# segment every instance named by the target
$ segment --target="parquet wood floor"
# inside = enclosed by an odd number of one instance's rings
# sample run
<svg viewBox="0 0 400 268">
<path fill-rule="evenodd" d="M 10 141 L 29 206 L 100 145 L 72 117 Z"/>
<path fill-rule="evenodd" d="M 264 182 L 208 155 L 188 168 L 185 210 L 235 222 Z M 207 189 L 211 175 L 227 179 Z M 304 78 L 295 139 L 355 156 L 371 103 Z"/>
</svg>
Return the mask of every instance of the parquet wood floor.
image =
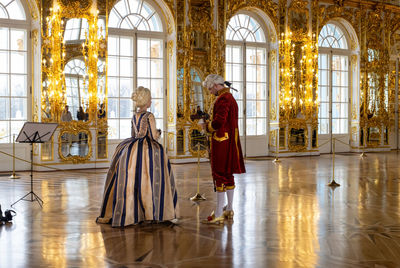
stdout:
<svg viewBox="0 0 400 268">
<path fill-rule="evenodd" d="M 283 158 L 281 163 L 275 164 L 270 160 L 246 160 L 247 174 L 237 175 L 234 206 L 235 218 L 221 226 L 209 226 L 200 223 L 201 219 L 206 218 L 215 205 L 215 195 L 213 191 L 209 163 L 200 163 L 200 191 L 208 199 L 198 204 L 187 199 L 196 193 L 197 164 L 185 164 L 173 165 L 179 197 L 180 217 L 178 224 L 142 224 L 121 229 L 94 223 L 100 208 L 106 169 L 47 172 L 34 172 L 34 191 L 45 201 L 42 209 L 36 202 L 20 201 L 14 207 L 17 213 L 12 223 L 0 225 L 0 267 L 400 267 L 400 170 L 399 165 L 400 155 L 396 152 L 384 153 L 369 153 L 365 159 L 355 154 L 336 155 L 335 166 L 335 179 L 342 185 L 334 190 L 326 186 L 332 175 L 332 156 Z M 22 179 L 12 180 L 0 176 L 0 201 L 3 211 L 10 208 L 11 204 L 30 191 L 29 172 L 22 172 Z"/>
</svg>

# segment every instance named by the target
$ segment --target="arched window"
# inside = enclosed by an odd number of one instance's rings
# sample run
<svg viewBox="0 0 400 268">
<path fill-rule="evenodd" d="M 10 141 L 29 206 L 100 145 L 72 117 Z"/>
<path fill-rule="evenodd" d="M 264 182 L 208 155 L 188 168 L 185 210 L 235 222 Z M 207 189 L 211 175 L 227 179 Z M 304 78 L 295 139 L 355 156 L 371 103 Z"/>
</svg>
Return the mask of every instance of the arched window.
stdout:
<svg viewBox="0 0 400 268">
<path fill-rule="evenodd" d="M 337 24 L 329 23 L 323 27 L 319 35 L 319 77 L 318 94 L 320 106 L 319 109 L 319 134 L 327 134 L 331 135 L 340 134 L 348 134 L 349 94 L 349 56 L 350 52 L 344 31 L 337 25 Z"/>
<path fill-rule="evenodd" d="M 133 90 L 139 86 L 147 87 L 151 90 L 152 96 L 152 102 L 151 111 L 155 116 L 158 129 L 164 129 L 164 102 L 165 74 L 164 68 L 165 62 L 164 42 L 165 36 L 161 19 L 157 11 L 149 2 L 140 0 L 120 0 L 113 8 L 110 13 L 109 20 L 108 53 L 108 113 L 109 135 L 109 139 L 122 139 L 130 136 L 131 121 L 133 109 L 130 97 Z"/>
<path fill-rule="evenodd" d="M 30 106 L 28 100 L 29 89 L 30 83 L 28 78 L 29 64 L 29 54 L 28 35 L 29 25 L 22 4 L 17 0 L 0 1 L 0 143 L 11 143 L 13 134 L 18 134 L 22 126 L 27 119 Z"/>
<path fill-rule="evenodd" d="M 246 138 L 252 136 L 265 136 L 267 132 L 267 46 L 265 34 L 259 23 L 252 17 L 246 14 L 238 14 L 231 18 L 227 27 L 226 34 L 227 45 L 226 46 L 226 80 L 233 82 L 233 87 L 239 91 L 232 92 L 239 106 L 239 129 L 240 135 Z"/>
<path fill-rule="evenodd" d="M 88 100 L 88 80 L 86 75 L 86 71 L 85 64 L 81 59 L 72 59 L 66 64 L 65 69 L 65 77 L 67 97 L 67 104 L 69 105 L 69 109 L 75 121 L 77 118 L 77 112 L 80 106 L 85 107 L 85 100 Z"/>
</svg>

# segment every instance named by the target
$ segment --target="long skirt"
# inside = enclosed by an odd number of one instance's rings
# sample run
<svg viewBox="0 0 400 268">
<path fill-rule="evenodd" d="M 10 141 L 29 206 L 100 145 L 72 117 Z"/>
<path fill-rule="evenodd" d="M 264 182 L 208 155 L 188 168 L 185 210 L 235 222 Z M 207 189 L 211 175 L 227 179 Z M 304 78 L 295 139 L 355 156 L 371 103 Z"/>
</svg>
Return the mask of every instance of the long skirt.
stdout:
<svg viewBox="0 0 400 268">
<path fill-rule="evenodd" d="M 120 143 L 117 147 L 112 160 L 106 179 L 100 216 L 96 219 L 98 223 L 111 223 L 113 227 L 121 227 L 145 221 L 162 221 L 171 220 L 176 218 L 177 200 L 177 193 L 171 166 L 165 151 L 161 144 L 147 136 L 139 139 L 133 138 L 129 138 Z"/>
</svg>

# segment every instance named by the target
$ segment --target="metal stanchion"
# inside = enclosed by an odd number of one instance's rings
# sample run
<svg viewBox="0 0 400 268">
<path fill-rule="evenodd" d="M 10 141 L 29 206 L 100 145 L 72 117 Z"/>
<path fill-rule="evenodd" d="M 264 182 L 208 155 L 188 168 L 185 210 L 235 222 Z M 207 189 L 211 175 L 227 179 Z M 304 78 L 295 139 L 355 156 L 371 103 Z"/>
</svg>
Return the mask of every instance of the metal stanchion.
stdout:
<svg viewBox="0 0 400 268">
<path fill-rule="evenodd" d="M 197 192 L 194 196 L 190 198 L 190 200 L 195 201 L 202 201 L 207 199 L 199 193 L 199 186 L 200 168 L 200 143 L 197 143 L 198 162 L 197 165 Z"/>
<path fill-rule="evenodd" d="M 274 160 L 272 161 L 275 163 L 277 163 L 282 162 L 280 161 L 278 155 L 279 157 L 279 129 L 277 130 L 276 145 L 276 156 Z"/>
<path fill-rule="evenodd" d="M 327 185 L 330 187 L 334 187 L 333 188 L 340 186 L 341 185 L 337 183 L 334 178 L 335 174 L 335 138 L 333 138 L 333 150 L 332 163 L 332 167 L 333 173 L 331 182 Z"/>
<path fill-rule="evenodd" d="M 11 176 L 9 176 L 9 179 L 19 179 L 20 177 L 15 174 L 15 134 L 13 134 L 13 171 Z"/>
</svg>

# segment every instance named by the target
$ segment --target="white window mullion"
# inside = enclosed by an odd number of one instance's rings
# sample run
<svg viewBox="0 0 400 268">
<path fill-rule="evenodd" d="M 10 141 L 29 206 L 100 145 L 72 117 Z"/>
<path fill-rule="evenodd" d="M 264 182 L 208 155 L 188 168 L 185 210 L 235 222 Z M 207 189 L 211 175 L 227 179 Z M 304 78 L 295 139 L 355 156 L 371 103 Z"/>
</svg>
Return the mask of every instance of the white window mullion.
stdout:
<svg viewBox="0 0 400 268">
<path fill-rule="evenodd" d="M 243 134 L 246 138 L 247 134 L 247 96 L 246 98 L 247 90 L 247 78 L 246 74 L 247 74 L 246 70 L 247 66 L 246 57 L 246 43 L 244 42 L 245 43 L 241 46 L 242 54 L 242 63 L 243 75 L 242 79 L 243 89 L 242 97 L 243 115 Z M 245 149 L 246 147 L 246 141 L 245 143 Z"/>
<path fill-rule="evenodd" d="M 137 64 L 138 60 L 137 49 L 137 32 L 135 32 L 133 36 L 133 62 L 133 89 L 135 89 L 138 87 L 138 83 L 137 79 L 138 79 L 137 71 L 138 69 Z"/>
</svg>

